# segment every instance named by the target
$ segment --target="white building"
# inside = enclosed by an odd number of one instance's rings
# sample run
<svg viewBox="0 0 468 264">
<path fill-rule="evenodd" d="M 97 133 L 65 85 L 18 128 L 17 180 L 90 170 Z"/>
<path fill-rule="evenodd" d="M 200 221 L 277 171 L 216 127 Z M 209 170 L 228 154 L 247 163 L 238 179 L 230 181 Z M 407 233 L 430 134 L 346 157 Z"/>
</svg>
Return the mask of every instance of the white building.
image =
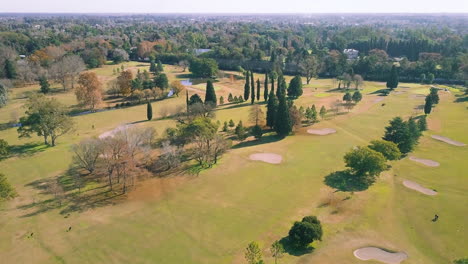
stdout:
<svg viewBox="0 0 468 264">
<path fill-rule="evenodd" d="M 357 59 L 359 54 L 359 51 L 354 49 L 344 49 L 343 53 L 349 58 L 347 59 Z"/>
</svg>

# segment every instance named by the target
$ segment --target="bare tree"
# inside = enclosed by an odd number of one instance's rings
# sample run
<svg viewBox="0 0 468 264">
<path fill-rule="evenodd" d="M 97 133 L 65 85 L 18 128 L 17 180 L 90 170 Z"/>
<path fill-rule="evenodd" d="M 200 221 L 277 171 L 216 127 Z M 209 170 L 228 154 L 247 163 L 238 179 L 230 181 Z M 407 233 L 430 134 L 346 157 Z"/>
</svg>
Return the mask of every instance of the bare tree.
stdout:
<svg viewBox="0 0 468 264">
<path fill-rule="evenodd" d="M 101 140 L 97 139 L 86 139 L 77 144 L 72 146 L 72 150 L 74 154 L 73 158 L 73 162 L 80 168 L 87 170 L 89 173 L 93 173 L 96 168 L 99 156 L 102 154 L 102 147 Z"/>
<path fill-rule="evenodd" d="M 187 67 L 189 66 L 189 62 L 187 60 L 183 60 L 178 63 L 178 64 L 182 69 L 183 72 L 185 72 Z"/>
<path fill-rule="evenodd" d="M 66 90 L 67 86 L 67 80 L 71 84 L 71 88 L 74 88 L 75 81 L 77 76 L 85 69 L 86 69 L 85 65 L 83 61 L 80 56 L 74 55 L 69 55 L 63 57 L 52 65 L 50 69 L 50 75 L 55 79 L 61 83 L 64 90 Z"/>
<path fill-rule="evenodd" d="M 359 89 L 360 86 L 363 85 L 364 81 L 361 75 L 357 74 L 356 73 L 353 77 L 353 80 L 352 80 L 356 89 Z"/>
<path fill-rule="evenodd" d="M 249 121 L 253 123 L 255 123 L 255 125 L 260 125 L 260 126 L 264 125 L 265 121 L 265 118 L 264 113 L 261 107 L 262 106 L 255 104 L 257 105 L 253 105 L 249 110 Z"/>
<path fill-rule="evenodd" d="M 310 80 L 315 77 L 317 76 L 317 72 L 318 70 L 319 64 L 316 57 L 312 55 L 310 56 L 309 56 L 299 64 L 301 75 L 304 75 L 302 76 L 306 77 L 307 84 L 309 84 Z"/>
</svg>

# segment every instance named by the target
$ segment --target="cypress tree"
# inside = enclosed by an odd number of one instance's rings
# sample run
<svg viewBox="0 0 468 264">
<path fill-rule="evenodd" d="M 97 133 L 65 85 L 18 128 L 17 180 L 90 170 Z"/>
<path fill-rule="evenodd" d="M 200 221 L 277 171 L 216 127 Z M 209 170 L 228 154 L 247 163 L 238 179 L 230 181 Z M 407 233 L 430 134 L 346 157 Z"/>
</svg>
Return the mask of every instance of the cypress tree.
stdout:
<svg viewBox="0 0 468 264">
<path fill-rule="evenodd" d="M 163 66 L 161 62 L 161 61 L 158 60 L 157 69 L 158 72 L 163 72 L 164 70 Z"/>
<path fill-rule="evenodd" d="M 40 90 L 43 94 L 47 94 L 50 90 L 50 85 L 46 77 L 45 76 L 41 76 L 39 80 L 40 84 Z"/>
<path fill-rule="evenodd" d="M 273 128 L 275 124 L 276 116 L 277 111 L 278 103 L 277 99 L 273 91 L 270 91 L 269 97 L 267 105 L 266 121 L 268 126 L 271 128 Z"/>
<path fill-rule="evenodd" d="M 264 100 L 267 101 L 268 99 L 268 74 L 266 73 L 265 72 L 264 88 L 264 92 L 263 97 L 264 95 Z"/>
<path fill-rule="evenodd" d="M 209 104 L 215 107 L 216 107 L 217 103 L 217 99 L 213 84 L 212 80 L 208 80 L 206 86 L 205 103 L 205 104 Z"/>
<path fill-rule="evenodd" d="M 186 108 L 187 114 L 189 111 L 189 100 L 188 91 L 186 88 Z"/>
<path fill-rule="evenodd" d="M 291 79 L 288 89 L 288 96 L 295 98 L 296 98 L 302 95 L 303 93 L 302 84 L 302 80 L 300 76 L 298 75 Z"/>
<path fill-rule="evenodd" d="M 250 78 L 251 82 L 251 104 L 254 104 L 255 98 L 256 97 L 255 92 L 255 82 L 253 78 L 254 78 L 253 75 L 252 71 L 251 73 L 251 80 Z"/>
<path fill-rule="evenodd" d="M 429 95 L 428 95 L 425 100 L 424 113 L 427 115 L 431 113 L 433 103 L 432 102 L 432 97 Z"/>
<path fill-rule="evenodd" d="M 249 79 L 250 75 L 248 71 L 247 70 L 245 83 L 244 90 L 244 100 L 248 100 L 249 99 L 250 89 L 250 83 Z"/>
<path fill-rule="evenodd" d="M 156 71 L 156 65 L 153 59 L 152 61 L 151 59 L 149 71 L 155 73 Z"/>
<path fill-rule="evenodd" d="M 292 130 L 292 124 L 291 120 L 287 101 L 285 96 L 282 92 L 281 94 L 277 110 L 276 118 L 274 127 L 276 132 L 279 136 L 284 137 L 288 135 Z"/>
<path fill-rule="evenodd" d="M 430 87 L 430 92 L 429 96 L 431 97 L 432 104 L 438 104 L 439 100 L 438 91 L 438 89 L 433 87 L 431 89 Z"/>
<path fill-rule="evenodd" d="M 274 71 L 273 70 L 270 74 L 271 87 L 271 91 L 275 92 L 275 80 L 277 77 L 277 73 Z"/>
<path fill-rule="evenodd" d="M 4 65 L 5 73 L 5 77 L 9 79 L 15 79 L 17 75 L 15 65 L 8 59 L 6 59 L 5 62 L 5 67 Z"/>
<path fill-rule="evenodd" d="M 261 86 L 260 81 L 261 80 L 257 79 L 257 92 L 256 97 L 257 95 L 257 101 L 261 100 L 260 99 L 260 94 Z"/>
<path fill-rule="evenodd" d="M 282 76 L 280 75 L 278 75 L 277 80 L 277 84 L 276 95 L 278 99 L 281 97 L 282 91 L 282 80 L 281 82 Z"/>
<path fill-rule="evenodd" d="M 397 69 L 395 65 L 393 65 L 391 70 L 389 78 L 386 84 L 386 87 L 392 90 L 398 87 L 398 82 L 399 82 L 398 78 L 398 74 Z"/>
<path fill-rule="evenodd" d="M 232 93 L 229 93 L 228 98 L 228 102 L 231 102 L 229 103 L 233 102 L 233 98 Z"/>
<path fill-rule="evenodd" d="M 152 106 L 150 102 L 148 102 L 147 105 L 147 119 L 148 121 L 152 120 L 153 115 Z"/>
</svg>

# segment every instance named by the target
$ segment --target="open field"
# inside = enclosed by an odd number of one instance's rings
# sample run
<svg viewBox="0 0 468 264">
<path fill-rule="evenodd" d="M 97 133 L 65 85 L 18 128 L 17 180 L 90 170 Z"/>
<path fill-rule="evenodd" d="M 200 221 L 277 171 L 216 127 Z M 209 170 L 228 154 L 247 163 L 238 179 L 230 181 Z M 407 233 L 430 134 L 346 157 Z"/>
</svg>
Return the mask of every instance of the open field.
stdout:
<svg viewBox="0 0 468 264">
<path fill-rule="evenodd" d="M 467 103 L 454 103 L 456 92 L 440 92 L 441 101 L 429 118 L 429 128 L 412 154 L 439 162 L 439 167 L 428 167 L 406 159 L 392 162 L 392 168 L 381 175 L 377 183 L 364 192 L 348 193 L 336 192 L 324 184 L 324 177 L 344 167 L 342 156 L 351 148 L 381 137 L 389 120 L 396 116 L 421 115 L 424 98 L 411 95 L 428 93 L 429 86 L 405 83 L 385 98 L 373 93 L 386 87 L 384 83 L 366 82 L 362 90 L 363 100 L 348 113 L 343 109 L 340 115 L 329 114 L 328 118 L 315 125 L 303 128 L 294 135 L 280 141 L 268 135 L 256 143 L 245 142 L 229 151 L 214 168 L 203 171 L 197 176 L 182 174 L 160 179 L 154 178 L 147 184 L 138 187 L 124 199 L 106 205 L 73 212 L 66 219 L 59 208 L 48 208 L 46 201 L 52 197 L 43 193 L 36 183 L 41 180 L 61 175 L 66 171 L 71 160 L 70 146 L 82 139 L 99 135 L 122 124 L 135 123 L 139 126 L 153 126 L 161 136 L 165 128 L 176 125 L 172 119 L 161 119 L 160 108 L 172 109 L 185 104 L 185 96 L 153 102 L 154 120 L 149 122 L 139 122 L 146 119 L 146 109 L 144 105 L 74 117 L 77 125 L 74 132 L 60 139 L 55 148 L 42 148 L 40 138 L 18 139 L 15 128 L 0 131 L 0 137 L 17 146 L 31 144 L 16 156 L 0 161 L 0 167 L 20 196 L 0 206 L 0 238 L 0 256 L 7 263 L 244 263 L 244 248 L 252 240 L 260 241 L 266 263 L 274 263 L 268 250 L 271 243 L 286 236 L 293 222 L 309 214 L 317 215 L 324 225 L 323 242 L 314 242 L 315 249 L 309 254 L 285 255 L 279 263 L 372 263 L 376 261 L 360 261 L 352 255 L 355 249 L 374 246 L 408 254 L 408 259 L 402 263 L 427 264 L 447 263 L 468 255 L 467 229 L 468 193 L 467 169 L 468 147 L 457 147 L 432 139 L 430 135 L 441 135 L 468 144 Z M 304 90 L 304 95 L 295 102 L 299 106 L 327 106 L 344 95 L 341 91 L 329 91 L 334 87 L 331 79 L 312 80 Z M 220 106 L 216 113 L 216 119 L 222 122 L 230 120 L 247 122 L 250 103 Z M 244 81 L 223 78 L 215 84 L 217 96 L 242 95 Z M 21 116 L 24 99 L 13 99 L 0 113 L 0 123 L 9 121 L 13 111 Z M 254 153 L 274 153 L 282 155 L 281 164 L 270 164 L 248 159 Z M 407 188 L 402 183 L 405 178 L 437 191 L 438 195 L 428 196 Z M 180 68 L 167 65 L 165 70 L 170 80 L 186 79 Z M 76 104 L 72 91 L 51 95 L 71 107 Z M 338 132 L 325 136 L 309 135 L 307 129 L 331 128 Z M 114 65 L 95 70 L 103 81 L 111 79 Z M 14 89 L 12 98 L 17 98 L 26 91 L 37 90 L 37 86 Z M 189 86 L 189 93 L 203 94 L 203 85 Z M 435 213 L 441 217 L 437 223 L 430 221 Z M 139 64 L 125 63 L 130 67 L 148 68 Z M 65 231 L 70 225 L 74 229 L 70 232 Z M 262 73 L 254 76 L 263 79 Z M 34 231 L 33 238 L 26 237 Z"/>
</svg>

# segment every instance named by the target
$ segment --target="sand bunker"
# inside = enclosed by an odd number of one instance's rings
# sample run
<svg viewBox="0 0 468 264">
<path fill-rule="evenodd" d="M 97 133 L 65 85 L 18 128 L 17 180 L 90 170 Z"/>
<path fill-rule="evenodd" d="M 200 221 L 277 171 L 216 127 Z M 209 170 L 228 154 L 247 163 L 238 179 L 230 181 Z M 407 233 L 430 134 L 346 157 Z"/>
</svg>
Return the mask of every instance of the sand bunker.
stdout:
<svg viewBox="0 0 468 264">
<path fill-rule="evenodd" d="M 334 129 L 329 128 L 326 128 L 322 129 L 309 129 L 308 128 L 307 133 L 317 135 L 326 135 L 336 133 L 336 130 Z"/>
<path fill-rule="evenodd" d="M 467 145 L 461 142 L 455 141 L 449 138 L 441 136 L 436 135 L 432 135 L 431 137 L 437 140 L 442 141 L 449 144 L 457 146 L 465 146 Z"/>
<path fill-rule="evenodd" d="M 130 127 L 132 125 L 121 125 L 114 129 L 103 133 L 99 135 L 99 139 L 103 139 L 109 137 L 113 137 L 117 132 L 122 131 Z"/>
<path fill-rule="evenodd" d="M 423 164 L 430 167 L 437 167 L 441 164 L 440 163 L 432 160 L 419 158 L 412 156 L 410 156 L 409 159 L 416 162 Z"/>
<path fill-rule="evenodd" d="M 415 182 L 410 181 L 408 180 L 404 180 L 403 183 L 404 186 L 410 189 L 412 189 L 420 192 L 427 195 L 433 196 L 437 194 L 437 192 L 433 190 L 426 188 Z"/>
<path fill-rule="evenodd" d="M 372 101 L 375 103 L 380 102 L 384 100 L 386 98 L 383 97 L 379 97 L 381 98 L 377 98 Z"/>
<path fill-rule="evenodd" d="M 403 252 L 399 252 L 395 253 L 388 252 L 379 248 L 373 247 L 364 247 L 366 248 L 361 248 L 354 251 L 354 256 L 359 259 L 362 260 L 377 260 L 377 261 L 389 264 L 399 264 L 403 261 L 407 259 L 407 254 Z"/>
<path fill-rule="evenodd" d="M 282 156 L 277 154 L 271 153 L 255 153 L 257 154 L 252 154 L 248 157 L 252 160 L 259 161 L 261 161 L 272 164 L 278 164 L 282 162 Z"/>
</svg>

